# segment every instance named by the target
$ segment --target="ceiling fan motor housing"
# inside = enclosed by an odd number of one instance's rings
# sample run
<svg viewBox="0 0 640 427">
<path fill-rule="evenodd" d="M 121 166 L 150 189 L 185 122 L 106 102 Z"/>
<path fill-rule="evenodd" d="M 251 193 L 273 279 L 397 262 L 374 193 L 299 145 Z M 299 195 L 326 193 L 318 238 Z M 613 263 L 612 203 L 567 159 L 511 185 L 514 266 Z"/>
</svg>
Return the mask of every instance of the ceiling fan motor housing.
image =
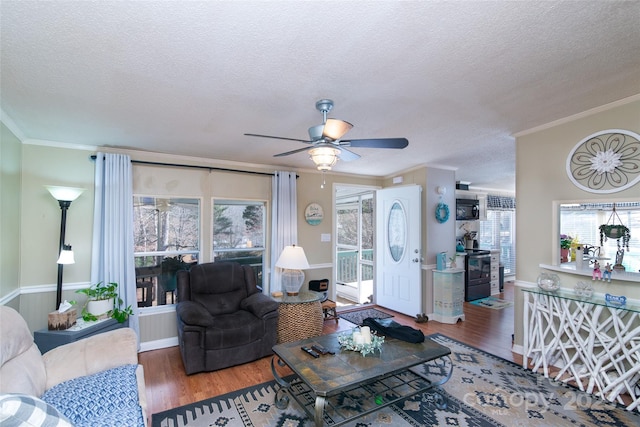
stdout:
<svg viewBox="0 0 640 427">
<path fill-rule="evenodd" d="M 319 125 L 313 126 L 308 129 L 309 136 L 311 141 L 316 141 L 321 139 L 324 127 L 324 124 Z"/>
<path fill-rule="evenodd" d="M 332 109 L 334 104 L 332 100 L 328 99 L 322 99 L 316 102 L 316 109 L 324 114 L 329 113 Z M 325 118 L 326 120 L 326 115 Z"/>
</svg>

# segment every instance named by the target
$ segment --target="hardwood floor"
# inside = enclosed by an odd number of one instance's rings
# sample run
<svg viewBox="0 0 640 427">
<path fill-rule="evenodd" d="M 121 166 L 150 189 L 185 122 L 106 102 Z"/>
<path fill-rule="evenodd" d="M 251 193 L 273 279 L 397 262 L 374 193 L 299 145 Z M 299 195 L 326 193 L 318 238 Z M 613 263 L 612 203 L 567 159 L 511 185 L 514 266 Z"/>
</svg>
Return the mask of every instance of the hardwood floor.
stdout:
<svg viewBox="0 0 640 427">
<path fill-rule="evenodd" d="M 140 353 L 139 360 L 144 367 L 148 406 L 148 415 L 204 399 L 268 381 L 273 379 L 270 365 L 271 357 L 267 357 L 254 362 L 213 372 L 195 374 L 190 376 L 185 374 L 178 347 L 172 347 Z M 516 363 L 522 363 L 522 356 L 511 352 L 513 328 L 513 306 L 500 310 L 494 310 L 464 303 L 465 321 L 450 325 L 431 321 L 419 324 L 412 318 L 380 307 L 376 308 L 394 315 L 394 320 L 400 323 L 421 329 L 426 335 L 440 333 Z M 337 324 L 333 321 L 325 321 L 324 332 L 328 333 L 351 329 L 354 325 L 340 318 Z M 513 301 L 513 282 L 506 282 L 504 293 L 498 296 L 504 299 Z"/>
</svg>

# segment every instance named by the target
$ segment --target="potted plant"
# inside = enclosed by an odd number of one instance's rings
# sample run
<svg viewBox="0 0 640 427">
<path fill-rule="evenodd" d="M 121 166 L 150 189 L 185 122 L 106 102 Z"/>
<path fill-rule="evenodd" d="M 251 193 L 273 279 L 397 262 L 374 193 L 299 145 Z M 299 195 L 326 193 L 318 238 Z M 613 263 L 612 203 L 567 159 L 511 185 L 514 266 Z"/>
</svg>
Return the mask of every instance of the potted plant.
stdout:
<svg viewBox="0 0 640 427">
<path fill-rule="evenodd" d="M 111 317 L 122 323 L 128 319 L 129 315 L 133 314 L 131 306 L 124 308 L 122 307 L 123 301 L 119 296 L 117 292 L 118 283 L 113 282 L 106 284 L 100 282 L 87 288 L 78 290 L 76 292 L 87 296 L 87 302 L 83 308 L 82 313 L 82 318 L 86 321 L 94 321 L 104 317 Z"/>
<path fill-rule="evenodd" d="M 569 260 L 569 252 L 573 241 L 572 237 L 565 234 L 561 234 L 560 238 L 561 256 L 561 262 L 568 262 Z"/>
<path fill-rule="evenodd" d="M 630 231 L 629 228 L 624 225 L 620 224 L 603 224 L 599 226 L 600 234 L 600 243 L 602 247 L 603 242 L 610 238 L 618 240 L 622 239 L 622 247 L 626 247 L 627 251 L 629 250 Z"/>
</svg>

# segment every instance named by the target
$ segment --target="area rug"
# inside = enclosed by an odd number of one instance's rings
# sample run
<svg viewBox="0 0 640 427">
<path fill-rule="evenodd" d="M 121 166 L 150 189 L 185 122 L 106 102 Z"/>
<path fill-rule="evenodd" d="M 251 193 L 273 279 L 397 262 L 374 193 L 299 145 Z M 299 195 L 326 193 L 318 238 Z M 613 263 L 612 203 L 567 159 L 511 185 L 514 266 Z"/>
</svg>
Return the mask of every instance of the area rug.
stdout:
<svg viewBox="0 0 640 427">
<path fill-rule="evenodd" d="M 512 307 L 513 303 L 514 302 L 505 300 L 490 296 L 490 297 L 480 299 L 472 301 L 470 303 L 477 306 L 498 310 L 508 307 Z"/>
<path fill-rule="evenodd" d="M 605 402 L 566 385 L 552 381 L 510 362 L 440 334 L 435 334 L 428 337 L 452 349 L 451 360 L 454 366 L 452 377 L 440 388 L 448 404 L 442 410 L 433 392 L 423 392 L 345 424 L 350 427 L 399 427 L 471 426 L 478 427 L 501 426 L 640 426 L 640 413 L 627 411 L 617 405 Z M 256 386 L 152 415 L 152 427 L 178 426 L 197 427 L 203 426 L 228 427 L 311 427 L 313 423 L 293 399 L 285 410 L 277 409 L 274 404 L 275 393 L 279 386 L 273 380 Z M 369 403 L 358 401 L 358 394 L 353 392 L 349 403 L 355 411 Z M 420 372 L 429 375 L 440 368 L 431 363 L 420 366 Z M 325 425 L 332 425 L 331 418 L 325 418 Z"/>
<path fill-rule="evenodd" d="M 338 312 L 339 317 L 357 325 L 362 325 L 364 319 L 371 317 L 381 319 L 388 318 L 394 316 L 389 314 L 373 308 L 360 308 L 362 309 L 345 312 Z"/>
</svg>

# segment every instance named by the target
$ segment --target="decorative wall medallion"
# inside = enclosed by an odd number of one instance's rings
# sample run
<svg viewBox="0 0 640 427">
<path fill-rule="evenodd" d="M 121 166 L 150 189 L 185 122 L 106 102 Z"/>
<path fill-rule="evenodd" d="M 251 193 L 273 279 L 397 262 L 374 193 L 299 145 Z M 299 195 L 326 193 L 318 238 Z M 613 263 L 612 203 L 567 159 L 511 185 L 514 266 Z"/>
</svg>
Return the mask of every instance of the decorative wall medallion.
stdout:
<svg viewBox="0 0 640 427">
<path fill-rule="evenodd" d="M 617 129 L 609 129 L 592 134 L 580 141 L 572 150 L 567 157 L 566 168 L 570 180 L 578 187 L 586 191 L 594 193 L 612 193 L 622 191 L 640 182 L 640 135 L 632 131 Z"/>
<path fill-rule="evenodd" d="M 306 207 L 305 212 L 305 219 L 308 224 L 313 225 L 318 225 L 322 222 L 324 214 L 323 213 L 323 209 L 320 204 L 315 203 L 311 203 Z"/>
</svg>

